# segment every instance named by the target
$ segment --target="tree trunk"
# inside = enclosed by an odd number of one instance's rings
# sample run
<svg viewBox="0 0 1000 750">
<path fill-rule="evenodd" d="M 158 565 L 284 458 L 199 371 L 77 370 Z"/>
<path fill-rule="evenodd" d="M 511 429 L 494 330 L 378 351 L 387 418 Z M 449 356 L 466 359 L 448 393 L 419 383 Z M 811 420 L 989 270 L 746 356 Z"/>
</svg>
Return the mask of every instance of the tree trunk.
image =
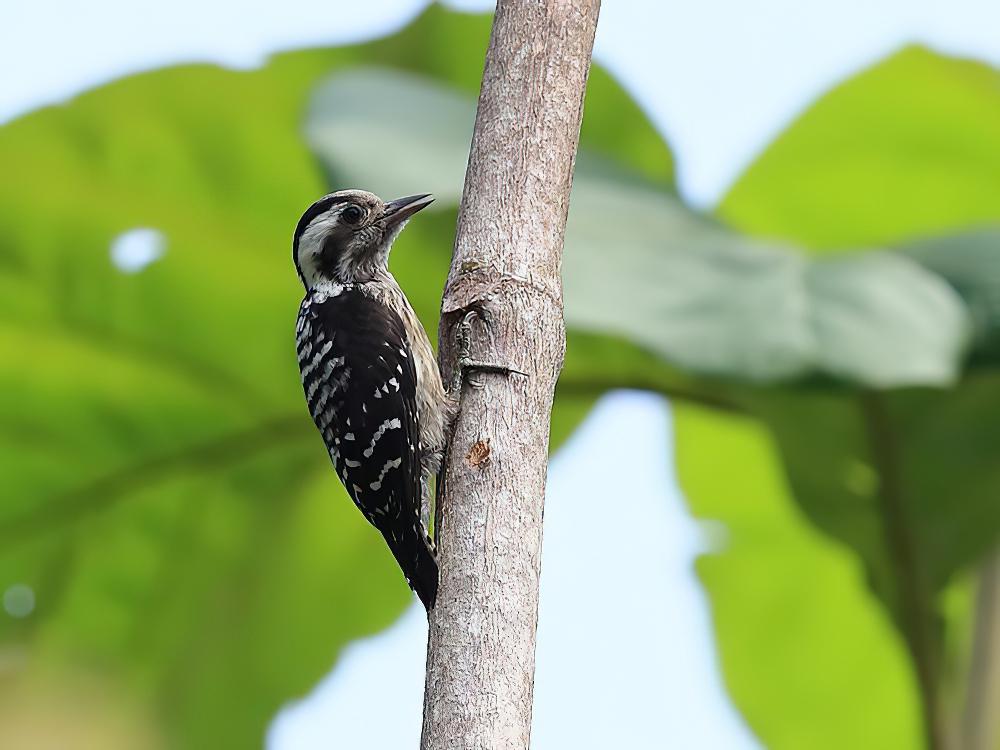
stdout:
<svg viewBox="0 0 1000 750">
<path fill-rule="evenodd" d="M 471 335 L 472 358 L 509 366 L 523 374 L 473 373 L 464 384 L 460 411 L 445 468 L 436 528 L 442 576 L 436 605 L 430 616 L 422 750 L 527 749 L 530 736 L 542 523 L 550 417 L 555 384 L 563 362 L 565 334 L 562 316 L 561 254 L 586 84 L 600 0 L 499 0 L 494 18 L 458 223 L 454 255 L 442 305 L 440 357 L 446 383 L 456 365 L 456 329 L 471 311 L 477 312 Z"/>
</svg>

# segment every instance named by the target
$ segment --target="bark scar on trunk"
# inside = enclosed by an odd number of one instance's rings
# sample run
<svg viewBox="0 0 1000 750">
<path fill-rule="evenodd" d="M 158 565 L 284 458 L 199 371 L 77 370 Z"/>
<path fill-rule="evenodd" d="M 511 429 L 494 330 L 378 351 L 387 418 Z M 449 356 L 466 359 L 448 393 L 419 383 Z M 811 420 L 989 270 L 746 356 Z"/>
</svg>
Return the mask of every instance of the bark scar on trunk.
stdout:
<svg viewBox="0 0 1000 750">
<path fill-rule="evenodd" d="M 480 440 L 475 443 L 466 455 L 466 460 L 470 467 L 478 467 L 482 464 L 490 460 L 491 451 L 490 444 L 490 438 L 484 440 Z"/>
</svg>

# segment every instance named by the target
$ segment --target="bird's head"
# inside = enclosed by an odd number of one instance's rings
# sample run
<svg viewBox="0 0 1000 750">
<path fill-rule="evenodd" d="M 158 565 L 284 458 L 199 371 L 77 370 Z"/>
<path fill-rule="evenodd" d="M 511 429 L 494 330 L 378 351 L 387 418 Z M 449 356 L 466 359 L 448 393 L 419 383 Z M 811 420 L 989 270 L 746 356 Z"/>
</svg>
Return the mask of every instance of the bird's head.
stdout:
<svg viewBox="0 0 1000 750">
<path fill-rule="evenodd" d="M 386 203 L 372 193 L 360 190 L 344 190 L 329 194 L 313 203 L 300 218 L 293 238 L 293 259 L 300 278 L 308 291 L 324 281 L 347 284 L 369 281 L 379 272 L 387 269 L 389 252 L 393 241 L 411 216 L 431 203 L 434 199 L 428 194 L 409 196 Z"/>
</svg>

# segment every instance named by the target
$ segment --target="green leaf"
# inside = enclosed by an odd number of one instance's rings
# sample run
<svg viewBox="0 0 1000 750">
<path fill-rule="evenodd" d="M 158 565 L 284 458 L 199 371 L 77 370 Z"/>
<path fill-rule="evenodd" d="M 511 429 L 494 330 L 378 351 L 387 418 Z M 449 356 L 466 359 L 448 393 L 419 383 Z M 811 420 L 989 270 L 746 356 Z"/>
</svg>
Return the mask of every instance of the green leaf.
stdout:
<svg viewBox="0 0 1000 750">
<path fill-rule="evenodd" d="M 799 242 L 819 251 L 848 247 L 894 244 L 902 240 L 940 234 L 1000 220 L 1000 79 L 999 72 L 979 62 L 947 58 L 920 47 L 909 47 L 823 95 L 748 168 L 720 205 L 719 214 L 730 223 L 749 233 Z"/>
<path fill-rule="evenodd" d="M 914 242 L 902 248 L 905 254 L 946 279 L 963 299 L 970 312 L 974 332 L 972 365 L 984 365 L 995 366 L 1000 363 L 1000 229 L 983 229 L 956 235 L 942 236 Z"/>
<path fill-rule="evenodd" d="M 1000 444 L 1000 424 L 996 418 L 996 394 L 1000 381 L 994 373 L 966 376 L 959 388 L 946 392 L 914 389 L 895 393 L 850 395 L 827 393 L 756 393 L 747 399 L 771 426 L 787 467 L 790 484 L 807 514 L 819 525 L 858 550 L 870 566 L 876 586 L 902 619 L 906 603 L 899 601 L 908 578 L 916 579 L 929 602 L 944 588 L 953 575 L 988 552 L 1000 533 L 1000 512 L 992 501 L 1000 484 L 1000 469 L 995 468 L 995 446 Z"/>
<path fill-rule="evenodd" d="M 0 515 L 0 590 L 19 582 L 34 589 L 38 608 L 24 620 L 0 617 L 0 640 L 30 649 L 32 664 L 66 663 L 107 674 L 158 705 L 177 747 L 248 747 L 259 744 L 267 721 L 282 701 L 307 690 L 330 666 L 344 642 L 387 625 L 409 598 L 393 563 L 331 475 L 322 447 L 303 412 L 290 341 L 297 293 L 288 262 L 286 219 L 323 188 L 294 130 L 277 112 L 241 131 L 240 113 L 251 105 L 254 88 L 241 92 L 240 75 L 205 68 L 170 71 L 114 84 L 69 107 L 39 112 L 0 130 L 0 156 L 16 177 L 0 186 L 0 226 L 3 286 L 20 290 L 0 310 L 0 346 L 19 355 L 0 366 L 0 466 L 6 485 Z M 108 247 L 117 233 L 137 225 L 154 225 L 167 235 L 167 255 L 142 273 L 126 276 L 112 266 Z M 228 148 L 212 142 L 212 159 L 200 163 L 198 151 L 211 134 L 188 119 L 241 133 Z M 159 105 L 176 85 L 216 98 L 214 107 L 200 101 Z M 274 160 L 270 167 L 242 158 L 255 137 Z"/>
<path fill-rule="evenodd" d="M 998 219 L 996 182 L 983 179 L 1000 161 L 1000 74 L 977 63 L 947 59 L 913 47 L 849 81 L 821 99 L 751 167 L 723 203 L 721 212 L 746 228 L 769 235 L 779 234 L 823 248 L 837 244 L 848 227 L 853 242 L 899 242 L 915 233 Z M 969 375 L 952 391 L 909 391 L 880 398 L 887 435 L 899 452 L 901 482 L 920 567 L 925 568 L 931 600 L 957 571 L 982 554 L 1000 530 L 1000 513 L 992 513 L 982 499 L 993 486 L 988 447 L 995 438 L 988 427 L 1000 413 L 1000 397 L 992 385 L 994 373 Z M 860 510 L 856 495 L 861 475 L 868 475 L 868 501 L 877 501 L 887 478 L 863 455 L 872 453 L 871 395 L 857 400 L 838 394 L 766 397 L 756 402 L 778 433 L 799 499 L 820 525 L 855 546 L 876 570 L 885 567 L 875 559 L 891 557 L 878 538 L 885 510 L 869 502 Z M 999 316 L 995 294 L 1000 276 L 1000 234 L 989 229 L 913 240 L 902 253 L 948 280 L 970 309 L 977 363 L 995 362 Z M 829 170 L 822 194 L 798 181 L 804 171 L 817 169 L 821 163 Z M 862 221 L 853 209 L 863 205 L 874 209 Z M 877 147 L 883 159 L 865 158 Z M 935 199 L 941 204 L 932 210 L 925 202 Z M 785 220 L 794 215 L 803 221 L 793 225 Z"/>
<path fill-rule="evenodd" d="M 953 381 L 964 353 L 969 322 L 962 301 L 945 283 L 906 259 L 883 252 L 810 261 L 783 247 L 745 239 L 719 228 L 656 191 L 591 177 L 583 170 L 576 177 L 564 268 L 567 324 L 580 329 L 624 336 L 689 373 L 755 382 L 788 381 L 816 374 L 879 387 L 908 384 L 942 385 Z"/>
<path fill-rule="evenodd" d="M 723 672 L 729 691 L 766 747 L 776 750 L 867 748 L 910 750 L 921 746 L 920 706 L 907 657 L 891 625 L 866 590 L 863 571 L 849 551 L 818 534 L 802 516 L 789 492 L 777 448 L 756 419 L 677 403 L 674 407 L 677 472 L 689 506 L 696 518 L 725 525 L 708 536 L 713 548 L 698 560 L 697 571 L 710 596 Z M 707 532 L 717 528 L 706 523 Z"/>
<path fill-rule="evenodd" d="M 967 608 L 952 605 L 969 572 L 996 544 L 1000 533 L 1000 477 L 994 460 L 1000 433 L 1000 383 L 996 372 L 997 318 L 994 294 L 1000 245 L 995 231 L 969 228 L 1000 220 L 996 179 L 1000 157 L 1000 79 L 997 72 L 977 63 L 950 60 L 919 49 L 908 49 L 838 87 L 809 110 L 747 171 L 721 205 L 720 214 L 741 230 L 804 244 L 823 252 L 849 245 L 903 245 L 901 254 L 945 279 L 963 299 L 972 325 L 972 366 L 950 390 L 908 389 L 880 393 L 821 390 L 744 392 L 737 400 L 771 427 L 795 501 L 815 525 L 856 552 L 864 562 L 869 581 L 896 624 L 913 664 L 913 679 L 920 689 L 928 743 L 951 731 L 945 705 L 953 710 L 961 693 L 959 671 L 969 658 L 959 647 L 969 626 Z"/>
<path fill-rule="evenodd" d="M 419 191 L 433 193 L 438 207 L 457 205 L 461 195 L 475 112 L 474 99 L 424 76 L 383 69 L 366 68 L 348 71 L 334 76 L 318 87 L 312 99 L 305 126 L 306 139 L 340 184 L 361 185 L 386 198 Z"/>
<path fill-rule="evenodd" d="M 947 606 L 955 587 L 963 587 L 965 574 L 994 549 L 1000 534 L 1000 514 L 995 503 L 1000 487 L 995 448 L 1000 442 L 1000 380 L 995 373 L 977 373 L 964 378 L 959 387 L 946 392 L 918 389 L 879 394 L 760 392 L 746 395 L 744 404 L 770 428 L 784 464 L 788 485 L 797 503 L 814 524 L 855 551 L 863 560 L 870 585 L 895 623 L 913 661 L 914 683 L 920 686 L 924 715 L 936 737 L 949 731 L 947 706 L 955 706 L 964 693 L 962 670 L 969 662 L 968 654 L 955 647 L 969 629 L 968 609 Z"/>
</svg>

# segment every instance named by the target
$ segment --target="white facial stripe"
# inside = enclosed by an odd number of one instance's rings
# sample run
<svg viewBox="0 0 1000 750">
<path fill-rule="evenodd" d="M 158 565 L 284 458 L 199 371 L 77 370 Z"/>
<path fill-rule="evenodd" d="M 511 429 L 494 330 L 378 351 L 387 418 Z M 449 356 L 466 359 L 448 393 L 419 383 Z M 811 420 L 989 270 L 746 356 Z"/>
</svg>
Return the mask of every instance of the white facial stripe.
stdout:
<svg viewBox="0 0 1000 750">
<path fill-rule="evenodd" d="M 322 278 L 319 272 L 319 259 L 322 252 L 324 242 L 329 233 L 335 229 L 338 223 L 339 212 L 342 206 L 338 203 L 330 210 L 314 218 L 300 236 L 298 247 L 298 261 L 307 285 L 311 289 L 317 285 Z"/>
<path fill-rule="evenodd" d="M 378 198 L 372 194 L 359 191 L 344 194 L 345 200 L 334 204 L 325 212 L 314 217 L 299 236 L 296 260 L 307 289 L 312 290 L 325 281 L 341 284 L 350 284 L 368 280 L 378 272 L 387 270 L 389 251 L 393 240 L 403 228 L 404 221 L 394 226 L 386 233 L 380 224 L 365 224 L 372 209 L 366 206 L 378 204 Z M 362 208 L 366 214 L 355 231 L 353 224 L 351 233 L 340 231 L 344 244 L 337 256 L 335 269 L 321 268 L 321 260 L 325 243 L 331 233 L 341 227 L 343 210 L 352 205 Z"/>
</svg>

